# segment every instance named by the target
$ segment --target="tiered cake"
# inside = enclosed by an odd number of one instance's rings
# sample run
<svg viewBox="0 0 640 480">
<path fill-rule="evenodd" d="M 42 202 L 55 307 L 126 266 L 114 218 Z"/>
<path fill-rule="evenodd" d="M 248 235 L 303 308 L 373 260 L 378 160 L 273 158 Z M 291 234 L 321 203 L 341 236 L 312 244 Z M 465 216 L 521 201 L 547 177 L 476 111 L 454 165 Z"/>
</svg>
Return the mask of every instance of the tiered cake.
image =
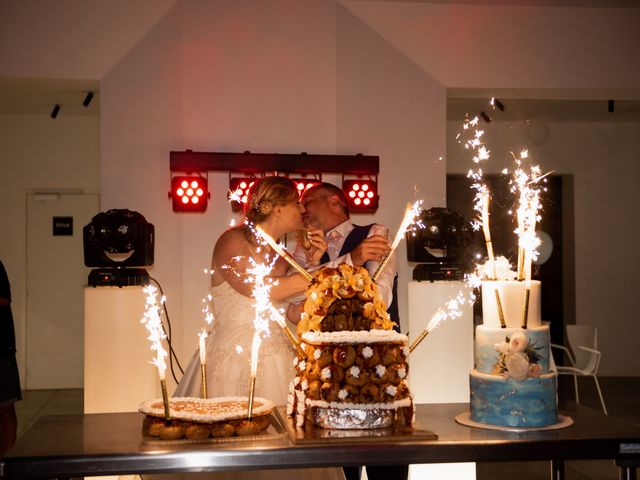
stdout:
<svg viewBox="0 0 640 480">
<path fill-rule="evenodd" d="M 296 426 L 302 428 L 307 424 L 332 429 L 362 429 L 391 427 L 395 424 L 410 425 L 413 417 L 413 404 L 407 382 L 408 366 L 406 360 L 408 354 L 407 337 L 393 330 L 394 323 L 390 319 L 376 286 L 365 269 L 342 264 L 335 268 L 325 268 L 316 273 L 306 296 L 302 318 L 297 328 L 307 358 L 294 360 L 295 376 L 290 385 L 287 413 L 295 419 Z"/>
<path fill-rule="evenodd" d="M 475 346 L 475 368 L 470 375 L 471 404 L 470 419 L 476 422 L 505 427 L 544 427 L 557 422 L 557 374 L 550 368 L 550 334 L 548 325 L 543 325 L 541 321 L 540 299 L 541 285 L 539 281 L 531 281 L 526 329 L 523 325 L 526 283 L 522 281 L 482 281 L 483 324 L 476 327 Z M 501 326 L 496 290 L 500 298 L 505 326 Z"/>
</svg>

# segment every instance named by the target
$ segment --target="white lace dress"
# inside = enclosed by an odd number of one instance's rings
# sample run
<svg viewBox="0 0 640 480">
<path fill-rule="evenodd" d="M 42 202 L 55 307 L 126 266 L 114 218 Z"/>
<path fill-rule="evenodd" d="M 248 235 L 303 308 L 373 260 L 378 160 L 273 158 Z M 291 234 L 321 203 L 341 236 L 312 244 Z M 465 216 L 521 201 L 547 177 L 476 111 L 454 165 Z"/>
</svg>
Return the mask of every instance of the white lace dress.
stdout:
<svg viewBox="0 0 640 480">
<path fill-rule="evenodd" d="M 251 299 L 240 294 L 225 282 L 211 289 L 212 299 L 212 308 L 215 318 L 210 334 L 206 340 L 207 366 L 207 392 L 209 397 L 225 396 L 248 395 L 251 351 L 251 346 L 254 330 L 253 320 L 255 313 Z M 273 401 L 277 405 L 286 405 L 288 386 L 293 373 L 293 360 L 295 352 L 291 344 L 277 324 L 270 326 L 270 336 L 263 339 L 260 350 L 255 394 Z M 344 480 L 343 470 L 339 468 L 311 468 L 305 469 L 270 470 L 208 473 L 182 475 L 178 474 L 145 477 L 164 480 L 235 479 L 282 480 L 286 479 L 299 480 Z M 199 352 L 196 350 L 173 396 L 201 396 L 201 381 Z"/>
<path fill-rule="evenodd" d="M 224 281 L 221 285 L 210 288 L 213 299 L 211 307 L 215 317 L 211 331 L 206 340 L 207 370 L 207 392 L 209 397 L 228 396 L 246 396 L 249 392 L 251 345 L 254 332 L 254 320 L 255 312 L 251 298 L 241 295 Z M 293 373 L 294 348 L 276 323 L 270 325 L 270 336 L 262 340 L 259 355 L 255 395 L 272 400 L 277 406 L 286 404 L 289 380 Z M 201 396 L 201 380 L 199 352 L 196 350 L 173 396 Z"/>
</svg>

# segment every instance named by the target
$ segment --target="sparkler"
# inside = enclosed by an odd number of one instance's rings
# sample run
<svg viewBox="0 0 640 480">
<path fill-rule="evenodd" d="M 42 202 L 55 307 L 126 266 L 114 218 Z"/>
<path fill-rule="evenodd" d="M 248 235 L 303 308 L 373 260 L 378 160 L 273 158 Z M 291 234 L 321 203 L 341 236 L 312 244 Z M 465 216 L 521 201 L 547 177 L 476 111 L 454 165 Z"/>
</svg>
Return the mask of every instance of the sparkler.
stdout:
<svg viewBox="0 0 640 480">
<path fill-rule="evenodd" d="M 208 398 L 207 387 L 207 373 L 206 344 L 206 338 L 208 337 L 207 328 L 203 328 L 199 334 L 199 350 L 201 374 L 201 394 L 202 398 Z M 202 310 L 206 324 L 210 327 L 214 319 L 214 315 L 210 310 L 209 306 L 213 296 L 209 293 L 203 301 L 204 306 Z M 205 273 L 209 273 L 208 270 L 205 269 Z"/>
<path fill-rule="evenodd" d="M 154 285 L 148 285 L 143 290 L 146 295 L 145 311 L 141 323 L 144 323 L 149 333 L 148 339 L 151 341 L 151 350 L 156 352 L 155 357 L 150 363 L 156 365 L 161 385 L 163 399 L 165 418 L 167 421 L 171 418 L 165 377 L 166 371 L 166 361 L 167 353 L 162 344 L 162 340 L 166 338 L 162 325 L 160 314 L 160 308 L 158 304 L 156 295 L 157 289 Z M 164 303 L 164 298 L 160 301 Z"/>
<path fill-rule="evenodd" d="M 519 254 L 518 261 L 518 279 L 525 281 L 525 293 L 522 323 L 522 328 L 526 330 L 528 321 L 528 312 L 531 282 L 531 262 L 537 258 L 537 248 L 541 242 L 535 234 L 535 223 L 540 220 L 540 182 L 547 174 L 541 176 L 539 166 L 535 165 L 530 167 L 530 173 L 526 172 L 522 166 L 522 161 L 528 157 L 528 150 L 523 150 L 518 158 L 513 154 L 516 165 L 513 175 L 511 191 L 518 194 L 518 208 L 517 212 L 518 226 L 516 233 L 518 237 Z"/>
<path fill-rule="evenodd" d="M 283 258 L 293 267 L 300 273 L 310 282 L 313 278 L 291 255 L 268 234 L 258 225 L 256 225 L 255 229 L 259 235 L 263 239 L 271 246 L 275 252 Z"/>
<path fill-rule="evenodd" d="M 467 300 L 463 292 L 459 291 L 455 297 L 447 301 L 444 308 L 439 308 L 431 318 L 427 326 L 416 339 L 409 348 L 410 353 L 426 338 L 428 334 L 436 328 L 439 324 L 445 320 L 460 317 L 462 314 L 461 307 L 465 305 L 467 302 L 471 302 L 475 299 L 472 294 Z"/>
<path fill-rule="evenodd" d="M 272 287 L 275 283 L 271 280 L 266 280 L 272 268 L 275 261 L 275 256 L 271 263 L 258 263 L 252 258 L 248 258 L 253 267 L 247 269 L 247 277 L 246 282 L 253 284 L 252 296 L 254 300 L 254 308 L 255 312 L 254 321 L 254 326 L 255 330 L 251 347 L 251 363 L 249 393 L 248 418 L 251 420 L 257 372 L 259 353 L 262 335 L 269 336 L 270 332 L 269 327 L 269 321 L 273 320 L 279 323 L 284 321 L 284 317 L 282 312 L 273 306 L 269 300 L 269 294 Z M 301 350 L 301 346 L 297 345 Z M 292 340 L 295 340 L 292 335 Z"/>
<path fill-rule="evenodd" d="M 412 204 L 408 202 L 403 219 L 399 227 L 392 244 L 389 250 L 380 262 L 372 278 L 374 282 L 376 281 L 390 259 L 391 256 L 410 227 L 415 224 L 421 227 L 423 227 L 419 219 L 420 210 L 423 200 L 418 200 Z"/>
<path fill-rule="evenodd" d="M 475 154 L 473 158 L 474 163 L 478 165 L 477 170 L 470 169 L 466 177 L 473 179 L 471 188 L 477 191 L 474 200 L 474 209 L 479 213 L 480 221 L 476 220 L 472 223 L 472 227 L 477 231 L 481 226 L 483 231 L 488 257 L 492 267 L 492 279 L 496 280 L 497 276 L 494 253 L 491 238 L 489 222 L 490 212 L 489 214 L 490 193 L 486 184 L 484 181 L 482 168 L 479 166 L 481 162 L 489 160 L 490 156 L 490 151 L 480 142 L 484 131 L 475 129 L 473 137 L 465 143 L 465 147 L 474 150 Z M 502 328 L 506 328 L 506 325 L 499 291 L 496 288 L 495 293 L 497 308 Z M 472 119 L 464 122 L 463 127 L 466 131 L 472 127 L 477 127 L 478 121 L 478 117 Z M 491 100 L 493 105 L 494 99 Z"/>
</svg>

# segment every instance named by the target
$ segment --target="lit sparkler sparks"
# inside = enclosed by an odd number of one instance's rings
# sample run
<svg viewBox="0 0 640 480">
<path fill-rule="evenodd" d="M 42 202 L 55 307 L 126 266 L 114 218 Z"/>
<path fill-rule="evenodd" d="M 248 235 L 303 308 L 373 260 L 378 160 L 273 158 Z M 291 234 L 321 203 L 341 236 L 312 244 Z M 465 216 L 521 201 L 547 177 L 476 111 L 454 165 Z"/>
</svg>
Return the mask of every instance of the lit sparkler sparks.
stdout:
<svg viewBox="0 0 640 480">
<path fill-rule="evenodd" d="M 247 277 L 245 281 L 253 285 L 252 293 L 255 314 L 254 319 L 254 326 L 255 330 L 252 341 L 251 352 L 251 362 L 248 418 L 251 419 L 255 386 L 258 364 L 259 352 L 263 335 L 270 336 L 269 321 L 275 321 L 280 324 L 284 324 L 284 316 L 282 311 L 273 306 L 270 301 L 269 296 L 271 289 L 277 282 L 268 277 L 271 271 L 276 258 L 275 256 L 270 263 L 258 263 L 252 258 L 248 258 L 252 266 L 247 269 Z"/>
<path fill-rule="evenodd" d="M 293 267 L 300 273 L 310 282 L 313 278 L 286 250 L 283 246 L 279 244 L 267 233 L 258 225 L 256 225 L 255 230 L 261 238 L 271 246 L 275 252 L 283 258 Z"/>
<path fill-rule="evenodd" d="M 458 318 L 463 314 L 461 309 L 466 303 L 471 303 L 476 299 L 471 293 L 467 298 L 461 290 L 455 297 L 447 301 L 444 308 L 438 308 L 438 309 L 431 318 L 427 326 L 410 346 L 408 351 L 412 352 L 426 337 L 426 336 L 444 321 L 449 319 Z"/>
<path fill-rule="evenodd" d="M 484 180 L 482 168 L 479 163 L 489 160 L 490 156 L 490 152 L 481 141 L 484 131 L 476 128 L 478 123 L 478 117 L 476 116 L 471 120 L 467 120 L 463 125 L 463 130 L 468 130 L 474 126 L 474 136 L 465 143 L 465 147 L 476 151 L 472 161 L 479 166 L 475 169 L 470 169 L 466 177 L 473 179 L 471 188 L 477 191 L 474 200 L 474 209 L 479 213 L 479 220 L 475 219 L 472 223 L 473 230 L 478 230 L 481 226 L 483 231 L 487 253 L 491 267 L 492 279 L 497 280 L 497 273 L 489 223 L 490 215 L 489 207 L 490 201 L 490 192 Z M 501 300 L 499 292 L 495 289 L 495 296 L 498 311 L 502 327 L 506 327 Z M 494 104 L 493 97 L 491 101 L 492 107 Z"/>
<path fill-rule="evenodd" d="M 157 288 L 152 285 L 147 285 L 143 290 L 146 295 L 145 311 L 141 323 L 144 323 L 149 333 L 148 339 L 151 341 L 151 350 L 156 352 L 155 357 L 150 363 L 156 366 L 161 384 L 164 406 L 165 418 L 170 420 L 170 410 L 165 378 L 166 370 L 166 361 L 167 353 L 161 342 L 166 338 L 162 325 L 160 313 L 160 306 L 157 300 Z M 164 296 L 161 300 L 162 304 L 165 301 Z"/>
<path fill-rule="evenodd" d="M 214 319 L 214 315 L 211 311 L 210 306 L 213 296 L 209 293 L 203 300 L 203 305 L 202 314 L 203 312 L 205 322 L 207 326 L 202 328 L 199 334 L 199 350 L 201 373 L 201 392 L 202 398 L 208 398 L 207 389 L 207 378 L 206 339 L 211 326 Z M 205 274 L 214 273 L 205 268 L 204 272 Z"/>
<path fill-rule="evenodd" d="M 419 217 L 423 200 L 417 200 L 412 204 L 408 202 L 403 219 L 400 225 L 389 250 L 379 263 L 378 267 L 372 277 L 373 281 L 376 281 L 388 262 L 391 256 L 408 230 L 412 227 L 425 228 Z"/>
<path fill-rule="evenodd" d="M 531 282 L 531 265 L 538 255 L 537 249 L 540 244 L 540 240 L 535 233 L 535 227 L 540 218 L 539 212 L 541 207 L 540 198 L 540 181 L 545 175 L 541 175 L 539 166 L 535 165 L 530 167 L 530 173 L 526 172 L 522 165 L 523 161 L 528 157 L 528 150 L 523 150 L 519 156 L 513 155 L 516 166 L 512 177 L 511 191 L 518 194 L 517 223 L 517 228 L 515 232 L 518 237 L 518 279 L 525 281 L 525 296 L 523 314 L 522 327 L 527 329 L 529 299 Z"/>
</svg>

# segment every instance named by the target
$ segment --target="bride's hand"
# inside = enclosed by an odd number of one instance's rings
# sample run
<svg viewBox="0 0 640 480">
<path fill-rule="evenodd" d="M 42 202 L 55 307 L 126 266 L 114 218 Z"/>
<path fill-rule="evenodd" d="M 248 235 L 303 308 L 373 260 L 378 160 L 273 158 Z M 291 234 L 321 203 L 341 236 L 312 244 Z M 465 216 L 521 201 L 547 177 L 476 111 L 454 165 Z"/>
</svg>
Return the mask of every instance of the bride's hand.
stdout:
<svg viewBox="0 0 640 480">
<path fill-rule="evenodd" d="M 324 237 L 324 232 L 320 229 L 312 228 L 307 231 L 307 237 L 309 244 L 309 248 L 305 248 L 305 252 L 310 266 L 316 266 L 320 264 L 320 260 L 327 249 L 327 244 Z"/>
</svg>

